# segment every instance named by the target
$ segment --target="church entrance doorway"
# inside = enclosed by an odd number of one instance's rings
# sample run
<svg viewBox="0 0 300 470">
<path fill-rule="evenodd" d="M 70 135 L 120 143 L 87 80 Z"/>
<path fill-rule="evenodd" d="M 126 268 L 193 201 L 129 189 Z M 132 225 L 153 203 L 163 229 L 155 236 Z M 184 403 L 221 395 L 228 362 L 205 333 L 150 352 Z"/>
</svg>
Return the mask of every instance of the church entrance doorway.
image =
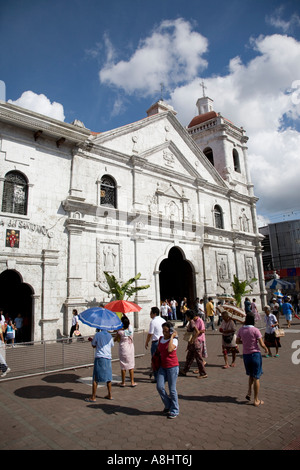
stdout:
<svg viewBox="0 0 300 470">
<path fill-rule="evenodd" d="M 15 342 L 27 342 L 31 341 L 32 313 L 32 297 L 33 291 L 29 284 L 23 283 L 20 274 L 13 270 L 6 270 L 0 274 L 0 293 L 1 291 L 0 307 L 3 311 L 5 318 L 9 317 L 14 321 L 19 313 L 23 319 L 23 326 L 20 331 L 16 331 Z"/>
<path fill-rule="evenodd" d="M 196 296 L 195 281 L 195 276 L 193 267 L 184 257 L 181 250 L 176 247 L 172 247 L 169 252 L 168 257 L 161 262 L 159 267 L 160 275 L 159 273 L 160 287 L 160 298 L 162 301 L 166 299 L 171 300 L 173 297 L 178 303 L 177 314 L 177 318 L 182 318 L 180 312 L 180 304 L 184 297 L 187 297 L 188 307 L 193 308 Z"/>
</svg>

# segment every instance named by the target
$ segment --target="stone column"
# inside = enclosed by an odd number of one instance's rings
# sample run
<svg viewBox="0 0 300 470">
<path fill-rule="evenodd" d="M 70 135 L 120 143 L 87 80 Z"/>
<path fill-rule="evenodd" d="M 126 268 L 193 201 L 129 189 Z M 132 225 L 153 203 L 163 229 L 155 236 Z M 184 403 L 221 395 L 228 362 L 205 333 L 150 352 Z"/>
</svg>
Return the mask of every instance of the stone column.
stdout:
<svg viewBox="0 0 300 470">
<path fill-rule="evenodd" d="M 45 328 L 45 324 L 49 322 L 53 323 L 59 320 L 58 304 L 57 299 L 58 294 L 56 286 L 57 282 L 57 267 L 59 263 L 58 259 L 59 257 L 59 250 L 54 250 L 44 249 L 42 252 L 42 282 L 41 305 L 41 317 L 40 321 L 41 325 L 41 340 L 51 339 L 55 336 L 51 330 L 51 328 Z"/>
<path fill-rule="evenodd" d="M 63 331 L 65 335 L 69 335 L 72 313 L 73 308 L 84 307 L 86 303 L 82 296 L 82 272 L 83 272 L 81 252 L 82 244 L 82 240 L 83 222 L 79 220 L 73 221 L 69 219 L 67 227 L 69 234 L 68 264 L 67 285 L 67 298 L 65 304 L 65 314 Z"/>
</svg>

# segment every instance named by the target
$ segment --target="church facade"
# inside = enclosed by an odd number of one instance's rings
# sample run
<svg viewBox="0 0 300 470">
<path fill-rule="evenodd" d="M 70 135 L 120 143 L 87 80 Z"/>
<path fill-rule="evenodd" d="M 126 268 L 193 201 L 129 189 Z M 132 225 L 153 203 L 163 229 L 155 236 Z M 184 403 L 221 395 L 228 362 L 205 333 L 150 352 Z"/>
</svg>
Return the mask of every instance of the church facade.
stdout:
<svg viewBox="0 0 300 470">
<path fill-rule="evenodd" d="M 245 131 L 214 111 L 212 99 L 204 96 L 197 101 L 198 113 L 185 128 L 180 124 L 172 107 L 162 100 L 152 105 L 144 119 L 104 133 L 91 132 L 78 120 L 70 125 L 0 101 L 0 195 L 1 201 L 0 224 L 0 270 L 1 308 L 14 318 L 20 312 L 27 321 L 27 341 L 53 339 L 69 334 L 73 309 L 80 311 L 97 304 L 110 301 L 104 271 L 114 274 L 118 280 L 125 281 L 141 272 L 137 285 L 151 285 L 148 289 L 140 291 L 134 299 L 142 308 L 141 312 L 128 315 L 136 328 L 148 328 L 150 307 L 173 297 L 179 302 L 185 296 L 191 308 L 196 298 L 230 294 L 234 273 L 241 280 L 256 278 L 252 293 L 260 307 L 265 303 L 265 293 L 261 249 L 261 240 L 256 221 L 256 201 L 247 166 L 247 138 Z M 90 329 L 82 325 L 82 334 L 90 334 Z"/>
</svg>

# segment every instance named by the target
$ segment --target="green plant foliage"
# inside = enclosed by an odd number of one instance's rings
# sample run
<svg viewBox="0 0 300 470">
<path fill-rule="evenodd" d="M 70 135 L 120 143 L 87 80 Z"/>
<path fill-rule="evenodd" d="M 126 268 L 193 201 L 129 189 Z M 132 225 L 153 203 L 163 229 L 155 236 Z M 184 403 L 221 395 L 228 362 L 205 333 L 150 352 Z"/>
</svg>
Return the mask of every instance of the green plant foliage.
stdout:
<svg viewBox="0 0 300 470">
<path fill-rule="evenodd" d="M 108 273 L 104 271 L 105 276 L 109 287 L 109 293 L 115 297 L 115 300 L 124 300 L 125 296 L 127 297 L 126 300 L 127 300 L 136 293 L 141 290 L 148 289 L 151 285 L 137 286 L 132 286 L 132 284 L 136 282 L 141 276 L 141 273 L 138 273 L 135 277 L 131 278 L 123 284 L 120 284 L 115 277 L 115 276 Z"/>
<path fill-rule="evenodd" d="M 240 307 L 241 305 L 242 297 L 246 295 L 247 294 L 252 292 L 252 288 L 251 284 L 257 281 L 257 279 L 253 277 L 250 281 L 246 280 L 244 281 L 240 281 L 234 274 L 234 280 L 231 284 L 234 293 L 233 297 L 235 298 L 237 306 Z M 246 289 L 248 285 L 251 289 L 250 290 L 246 290 Z"/>
</svg>

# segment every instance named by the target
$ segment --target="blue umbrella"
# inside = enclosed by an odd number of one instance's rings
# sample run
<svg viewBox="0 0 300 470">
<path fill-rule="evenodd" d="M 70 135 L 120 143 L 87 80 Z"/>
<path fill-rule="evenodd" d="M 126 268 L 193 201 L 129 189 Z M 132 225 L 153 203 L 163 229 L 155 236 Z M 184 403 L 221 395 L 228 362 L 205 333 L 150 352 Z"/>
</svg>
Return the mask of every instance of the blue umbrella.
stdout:
<svg viewBox="0 0 300 470">
<path fill-rule="evenodd" d="M 280 291 L 276 291 L 275 293 L 274 291 L 274 295 L 278 297 L 283 297 L 283 295 Z"/>
<path fill-rule="evenodd" d="M 279 289 L 292 289 L 295 287 L 295 283 L 288 282 L 281 279 L 273 279 L 265 283 L 267 288 L 276 290 Z"/>
<path fill-rule="evenodd" d="M 100 307 L 94 307 L 81 312 L 78 316 L 83 323 L 95 328 L 103 330 L 115 330 L 122 329 L 123 325 L 117 314 L 107 309 Z"/>
</svg>

